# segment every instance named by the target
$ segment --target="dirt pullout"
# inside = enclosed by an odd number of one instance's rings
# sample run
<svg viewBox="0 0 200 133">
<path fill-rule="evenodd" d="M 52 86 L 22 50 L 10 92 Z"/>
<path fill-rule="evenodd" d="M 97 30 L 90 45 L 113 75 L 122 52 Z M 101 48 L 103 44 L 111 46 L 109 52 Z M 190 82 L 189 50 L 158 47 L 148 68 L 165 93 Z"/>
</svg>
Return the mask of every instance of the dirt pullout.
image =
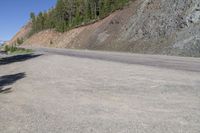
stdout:
<svg viewBox="0 0 200 133">
<path fill-rule="evenodd" d="M 195 72 L 169 69 L 146 66 L 134 64 L 130 64 L 91 59 L 77 58 L 66 56 L 49 54 L 32 58 L 24 61 L 6 64 L 0 66 L 0 87 L 12 88 L 8 93 L 0 93 L 0 125 L 1 133 L 11 133 L 15 132 L 26 133 L 101 133 L 187 133 L 199 133 L 200 131 L 200 81 L 200 72 Z M 169 64 L 177 64 L 171 61 L 170 57 L 163 60 L 169 62 Z M 191 58 L 190 65 L 194 64 L 196 59 Z M 8 83 L 12 82 L 9 86 L 5 86 L 6 80 Z M 179 60 L 177 57 L 173 60 Z M 144 58 L 146 56 L 140 55 Z"/>
<path fill-rule="evenodd" d="M 138 53 L 157 54 L 179 55 L 188 56 L 200 56 L 200 1 L 196 0 L 177 0 L 175 3 L 174 0 L 136 0 L 130 3 L 129 6 L 125 7 L 121 10 L 116 11 L 106 18 L 95 23 L 85 26 L 74 29 L 62 34 L 56 32 L 51 30 L 46 30 L 32 36 L 32 37 L 25 41 L 24 45 L 41 46 L 54 47 L 67 48 L 90 49 L 105 50 L 126 51 Z"/>
</svg>

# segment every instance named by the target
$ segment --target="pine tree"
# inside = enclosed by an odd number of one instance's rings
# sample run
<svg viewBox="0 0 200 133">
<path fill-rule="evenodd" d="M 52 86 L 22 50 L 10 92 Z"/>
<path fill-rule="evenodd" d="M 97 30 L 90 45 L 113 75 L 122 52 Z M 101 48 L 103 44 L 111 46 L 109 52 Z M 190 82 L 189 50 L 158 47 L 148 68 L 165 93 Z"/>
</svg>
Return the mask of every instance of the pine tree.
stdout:
<svg viewBox="0 0 200 133">
<path fill-rule="evenodd" d="M 32 12 L 31 11 L 30 16 L 32 24 L 32 29 L 30 33 L 30 35 L 45 29 L 54 28 L 58 31 L 63 32 L 68 30 L 81 24 L 86 23 L 97 20 L 97 19 L 106 17 L 108 15 L 112 12 L 123 7 L 125 4 L 129 2 L 129 0 L 57 0 L 56 6 L 48 11 L 49 12 L 41 12 L 37 15 L 36 15 Z"/>
</svg>

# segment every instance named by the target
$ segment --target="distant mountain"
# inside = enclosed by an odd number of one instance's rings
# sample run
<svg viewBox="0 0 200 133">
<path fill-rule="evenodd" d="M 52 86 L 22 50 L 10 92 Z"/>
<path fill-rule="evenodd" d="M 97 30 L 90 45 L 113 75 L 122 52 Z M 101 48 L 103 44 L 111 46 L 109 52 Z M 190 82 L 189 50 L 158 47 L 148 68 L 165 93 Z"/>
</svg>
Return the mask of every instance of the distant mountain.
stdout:
<svg viewBox="0 0 200 133">
<path fill-rule="evenodd" d="M 5 42 L 6 41 L 0 40 L 0 45 L 3 45 Z"/>
</svg>

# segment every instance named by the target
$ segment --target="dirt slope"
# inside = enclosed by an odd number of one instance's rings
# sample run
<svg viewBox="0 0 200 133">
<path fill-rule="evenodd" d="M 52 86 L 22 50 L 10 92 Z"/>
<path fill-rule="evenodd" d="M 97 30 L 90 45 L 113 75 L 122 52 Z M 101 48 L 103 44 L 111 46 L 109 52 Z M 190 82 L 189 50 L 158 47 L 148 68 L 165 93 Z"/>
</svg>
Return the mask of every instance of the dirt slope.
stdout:
<svg viewBox="0 0 200 133">
<path fill-rule="evenodd" d="M 192 56 L 200 56 L 200 0 L 136 0 L 127 7 L 121 11 L 117 11 L 106 18 L 105 19 L 93 24 L 71 30 L 63 34 L 58 33 L 54 31 L 50 30 L 43 31 L 33 36 L 24 42 L 25 45 L 40 46 L 45 46 L 65 48 L 91 49 L 106 50 L 126 51 L 138 53 L 159 54 L 177 55 Z M 50 44 L 51 41 L 54 44 Z"/>
</svg>

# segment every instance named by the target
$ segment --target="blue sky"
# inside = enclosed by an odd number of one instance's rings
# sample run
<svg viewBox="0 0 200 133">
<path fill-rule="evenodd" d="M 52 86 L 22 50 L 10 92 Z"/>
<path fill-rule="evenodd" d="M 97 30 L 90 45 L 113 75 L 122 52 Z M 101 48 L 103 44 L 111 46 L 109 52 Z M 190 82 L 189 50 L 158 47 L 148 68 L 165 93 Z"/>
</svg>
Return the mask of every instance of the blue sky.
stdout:
<svg viewBox="0 0 200 133">
<path fill-rule="evenodd" d="M 11 39 L 11 38 L 22 26 L 28 22 L 29 18 L 30 12 L 33 12 L 38 13 L 39 11 L 43 11 L 47 10 L 55 5 L 56 1 L 57 0 L 1 0 L 0 3 L 0 40 L 7 40 Z"/>
</svg>

